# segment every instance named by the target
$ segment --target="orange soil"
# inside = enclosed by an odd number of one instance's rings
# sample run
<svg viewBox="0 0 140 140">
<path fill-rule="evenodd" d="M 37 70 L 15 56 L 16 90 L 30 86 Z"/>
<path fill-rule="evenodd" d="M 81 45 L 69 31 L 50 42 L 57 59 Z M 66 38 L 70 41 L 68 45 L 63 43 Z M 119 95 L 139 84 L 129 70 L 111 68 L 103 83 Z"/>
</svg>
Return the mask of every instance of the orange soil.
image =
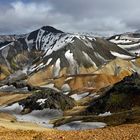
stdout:
<svg viewBox="0 0 140 140">
<path fill-rule="evenodd" d="M 8 129 L 4 127 L 0 127 L 0 140 L 78 140 L 76 139 L 83 140 L 139 140 L 140 138 L 140 124 L 126 124 L 128 125 L 124 125 L 113 127 L 111 127 L 100 129 L 76 131 L 61 131 L 53 129 L 51 130 L 40 131 L 26 130 L 20 130 Z"/>
</svg>

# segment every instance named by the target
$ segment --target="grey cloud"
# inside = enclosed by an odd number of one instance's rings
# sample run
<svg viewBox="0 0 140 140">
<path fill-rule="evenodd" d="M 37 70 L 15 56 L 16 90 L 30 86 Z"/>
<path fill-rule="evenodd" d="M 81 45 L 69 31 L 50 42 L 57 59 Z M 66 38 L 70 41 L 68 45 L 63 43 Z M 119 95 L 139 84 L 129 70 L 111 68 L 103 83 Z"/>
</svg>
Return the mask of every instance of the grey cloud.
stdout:
<svg viewBox="0 0 140 140">
<path fill-rule="evenodd" d="M 40 27 L 44 25 L 51 25 L 62 30 L 69 32 L 93 32 L 101 34 L 109 34 L 118 33 L 140 29 L 140 23 L 139 16 L 140 10 L 139 6 L 140 2 L 139 0 L 127 1 L 129 0 L 115 0 L 117 1 L 109 0 L 31 0 L 30 2 L 26 2 L 16 1 L 14 3 L 10 3 L 6 5 L 0 5 L 0 33 L 25 33 Z"/>
</svg>

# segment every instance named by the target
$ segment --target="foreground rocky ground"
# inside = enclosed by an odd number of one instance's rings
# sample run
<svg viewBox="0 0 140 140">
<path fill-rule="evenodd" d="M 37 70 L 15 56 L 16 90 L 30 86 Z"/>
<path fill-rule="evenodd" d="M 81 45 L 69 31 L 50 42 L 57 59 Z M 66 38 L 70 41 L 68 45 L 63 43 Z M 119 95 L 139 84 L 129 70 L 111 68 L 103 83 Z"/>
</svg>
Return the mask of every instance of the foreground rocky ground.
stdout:
<svg viewBox="0 0 140 140">
<path fill-rule="evenodd" d="M 54 129 L 52 130 L 37 131 L 35 130 L 25 130 L 19 129 L 17 130 L 0 127 L 0 140 L 17 140 L 17 138 L 20 140 L 78 140 L 76 139 L 85 140 L 139 140 L 140 138 L 140 124 L 126 124 L 128 125 L 123 125 L 112 127 L 105 128 L 101 129 L 90 130 L 74 131 L 59 131 Z"/>
</svg>

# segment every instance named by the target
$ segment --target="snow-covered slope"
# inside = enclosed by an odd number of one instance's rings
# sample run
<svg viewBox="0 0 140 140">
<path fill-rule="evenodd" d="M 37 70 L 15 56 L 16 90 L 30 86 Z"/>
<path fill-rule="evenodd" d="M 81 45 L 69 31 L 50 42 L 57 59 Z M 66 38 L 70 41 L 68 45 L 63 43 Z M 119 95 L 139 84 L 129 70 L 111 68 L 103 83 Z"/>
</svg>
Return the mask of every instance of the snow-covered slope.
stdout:
<svg viewBox="0 0 140 140">
<path fill-rule="evenodd" d="M 109 41 L 116 44 L 120 47 L 134 54 L 139 55 L 140 55 L 140 33 L 136 32 L 134 33 L 129 33 L 118 35 L 113 36 L 107 40 L 109 40 Z"/>
</svg>

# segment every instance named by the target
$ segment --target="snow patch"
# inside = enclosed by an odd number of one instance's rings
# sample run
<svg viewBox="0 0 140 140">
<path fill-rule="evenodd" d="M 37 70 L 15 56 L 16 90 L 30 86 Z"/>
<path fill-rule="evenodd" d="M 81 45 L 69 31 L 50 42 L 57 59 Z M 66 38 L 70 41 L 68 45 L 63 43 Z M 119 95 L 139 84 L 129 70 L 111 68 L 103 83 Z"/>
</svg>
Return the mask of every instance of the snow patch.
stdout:
<svg viewBox="0 0 140 140">
<path fill-rule="evenodd" d="M 70 86 L 67 84 L 63 84 L 65 85 L 62 85 L 61 89 L 63 92 L 67 92 L 71 90 Z"/>
<path fill-rule="evenodd" d="M 78 94 L 74 94 L 69 97 L 71 97 L 77 101 L 89 95 L 89 92 L 85 92 L 85 93 Z"/>
<path fill-rule="evenodd" d="M 28 68 L 27 67 L 23 67 L 25 68 L 22 70 L 22 74 L 23 73 L 27 74 Z"/>
<path fill-rule="evenodd" d="M 88 36 L 87 38 L 92 41 L 94 41 L 92 40 L 96 41 L 96 38 L 94 37 L 90 37 Z"/>
<path fill-rule="evenodd" d="M 65 83 L 66 82 L 73 79 L 73 77 L 69 77 L 65 79 Z"/>
<path fill-rule="evenodd" d="M 60 90 L 56 88 L 54 84 L 50 83 L 50 84 L 40 86 L 40 87 L 45 88 L 49 88 L 54 90 L 60 92 Z"/>
<path fill-rule="evenodd" d="M 46 64 L 47 65 L 49 65 L 52 60 L 52 58 L 49 58 Z"/>
<path fill-rule="evenodd" d="M 116 40 L 119 39 L 119 36 L 116 36 L 115 38 Z"/>
<path fill-rule="evenodd" d="M 74 60 L 73 53 L 69 52 L 71 51 L 69 49 L 67 52 L 66 50 L 65 56 L 69 62 L 72 62 Z"/>
<path fill-rule="evenodd" d="M 10 46 L 8 45 L 12 43 L 10 43 L 4 46 L 0 47 L 0 50 L 2 50 L 8 46 Z"/>
<path fill-rule="evenodd" d="M 94 98 L 96 98 L 100 97 L 100 95 L 94 95 Z"/>
<path fill-rule="evenodd" d="M 108 112 L 106 112 L 102 114 L 97 115 L 99 116 L 110 116 L 111 115 L 110 111 Z"/>
<path fill-rule="evenodd" d="M 113 39 L 109 41 L 117 44 L 122 43 L 131 43 L 133 41 L 129 40 L 125 40 L 127 39 L 121 40 L 117 40 Z"/>
<path fill-rule="evenodd" d="M 67 95 L 71 92 L 63 92 L 63 94 Z"/>
<path fill-rule="evenodd" d="M 39 105 L 40 105 L 44 104 L 47 99 L 39 99 L 35 102 L 39 103 Z"/>
<path fill-rule="evenodd" d="M 53 68 L 53 76 L 55 77 L 59 76 L 60 68 L 61 70 L 60 63 L 61 62 L 59 57 L 56 61 L 56 62 Z"/>
<path fill-rule="evenodd" d="M 57 128 L 57 129 L 62 130 L 82 130 L 89 129 L 102 128 L 106 126 L 106 124 L 101 122 L 87 122 L 77 121 L 73 121 L 73 122 L 62 125 L 58 127 Z"/>
<path fill-rule="evenodd" d="M 70 66 L 70 70 L 71 74 L 75 74 L 79 73 L 78 70 L 78 66 L 76 60 L 74 58 L 73 53 L 69 52 L 71 51 L 70 50 L 66 51 L 65 56 L 68 61 Z"/>
<path fill-rule="evenodd" d="M 87 61 L 91 63 L 95 68 L 98 68 L 96 64 L 95 65 L 95 61 L 94 63 L 91 58 L 90 58 L 88 54 L 83 51 L 82 52 L 84 55 Z"/>
<path fill-rule="evenodd" d="M 124 59 L 130 59 L 134 57 L 128 55 L 122 54 L 112 51 L 110 51 L 111 54 L 117 57 Z"/>
<path fill-rule="evenodd" d="M 7 92 L 5 91 L 9 92 L 7 91 L 13 91 L 17 89 L 12 85 L 7 86 L 9 85 L 5 85 L 0 87 L 0 91 Z"/>
<path fill-rule="evenodd" d="M 106 62 L 106 59 L 99 54 L 100 53 L 94 52 L 95 56 L 99 59 L 104 62 Z"/>
<path fill-rule="evenodd" d="M 119 47 L 127 49 L 128 48 L 130 48 L 140 46 L 140 41 L 139 43 L 131 44 L 118 44 Z"/>
</svg>

